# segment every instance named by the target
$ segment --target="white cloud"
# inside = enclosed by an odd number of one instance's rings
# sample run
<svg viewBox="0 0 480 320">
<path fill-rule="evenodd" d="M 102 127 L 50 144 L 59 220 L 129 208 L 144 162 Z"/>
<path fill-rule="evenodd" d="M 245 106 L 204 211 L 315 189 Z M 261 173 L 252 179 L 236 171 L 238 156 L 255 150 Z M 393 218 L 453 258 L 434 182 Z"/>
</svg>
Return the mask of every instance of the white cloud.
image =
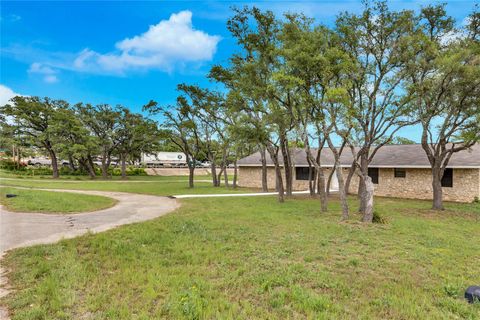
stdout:
<svg viewBox="0 0 480 320">
<path fill-rule="evenodd" d="M 8 103 L 10 99 L 16 96 L 21 96 L 21 94 L 16 93 L 10 88 L 4 85 L 0 84 L 0 106 L 2 106 Z"/>
<path fill-rule="evenodd" d="M 30 73 L 43 75 L 43 78 L 44 82 L 49 83 L 53 83 L 58 82 L 58 77 L 55 75 L 59 72 L 50 66 L 42 63 L 34 62 L 36 63 L 32 63 L 28 71 Z"/>
<path fill-rule="evenodd" d="M 195 30 L 192 25 L 192 13 L 188 11 L 182 11 L 176 14 L 172 14 L 168 20 L 164 20 L 155 25 L 150 26 L 145 33 L 119 41 L 116 45 L 117 51 L 103 54 L 85 48 L 76 58 L 73 63 L 74 68 L 80 71 L 93 72 L 103 71 L 108 73 L 121 74 L 130 69 L 141 69 L 152 68 L 170 72 L 179 64 L 184 64 L 190 62 L 201 62 L 211 60 L 216 51 L 217 45 L 220 40 L 219 36 L 211 35 L 199 30 Z"/>
</svg>

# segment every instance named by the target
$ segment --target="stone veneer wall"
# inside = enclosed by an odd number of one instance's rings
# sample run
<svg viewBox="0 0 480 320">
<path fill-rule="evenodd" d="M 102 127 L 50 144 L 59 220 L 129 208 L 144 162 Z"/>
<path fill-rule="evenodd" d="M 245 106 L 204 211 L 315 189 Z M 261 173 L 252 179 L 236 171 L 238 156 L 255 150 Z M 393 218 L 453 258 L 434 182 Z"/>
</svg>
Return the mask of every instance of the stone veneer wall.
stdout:
<svg viewBox="0 0 480 320">
<path fill-rule="evenodd" d="M 430 169 L 422 169 L 406 168 L 406 178 L 394 178 L 394 168 L 379 168 L 379 183 L 375 185 L 375 195 L 381 196 L 405 198 L 420 199 L 432 199 L 432 181 Z M 453 188 L 444 187 L 443 192 L 444 200 L 448 201 L 469 202 L 473 201 L 476 197 L 480 197 L 480 169 L 453 169 Z M 239 167 L 239 185 L 242 186 L 256 188 L 261 188 L 261 167 Z M 269 190 L 275 190 L 275 179 L 274 168 L 269 167 L 267 172 Z M 294 190 L 308 190 L 308 181 L 302 180 L 294 180 L 293 186 Z M 351 181 L 350 190 L 351 193 L 357 193 L 359 178 L 355 175 Z M 345 181 L 348 174 L 348 168 L 342 168 Z M 331 171 L 331 168 L 325 168 L 325 173 L 326 179 Z"/>
</svg>

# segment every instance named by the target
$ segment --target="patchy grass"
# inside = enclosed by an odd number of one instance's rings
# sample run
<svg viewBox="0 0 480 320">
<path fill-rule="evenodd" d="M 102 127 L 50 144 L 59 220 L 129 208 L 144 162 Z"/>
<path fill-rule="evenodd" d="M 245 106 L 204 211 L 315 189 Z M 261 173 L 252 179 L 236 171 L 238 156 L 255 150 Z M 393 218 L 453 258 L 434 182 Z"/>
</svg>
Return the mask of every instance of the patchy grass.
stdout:
<svg viewBox="0 0 480 320">
<path fill-rule="evenodd" d="M 7 255 L 2 264 L 11 271 L 8 275 L 11 285 L 17 290 L 4 300 L 11 310 L 14 319 L 216 319 L 276 319 L 297 318 L 338 319 L 479 319 L 480 304 L 470 305 L 463 300 L 463 292 L 469 285 L 480 284 L 478 269 L 480 262 L 480 204 L 447 204 L 448 210 L 440 213 L 429 211 L 430 202 L 376 198 L 376 212 L 387 220 L 386 224 L 363 225 L 356 216 L 346 222 L 340 222 L 340 209 L 337 200 L 332 200 L 329 213 L 320 213 L 318 200 L 299 197 L 278 205 L 274 197 L 246 198 L 207 198 L 182 200 L 182 207 L 172 214 L 150 221 L 58 243 L 14 250 Z"/>
<path fill-rule="evenodd" d="M 65 192 L 57 192 L 11 188 L 0 188 L 0 203 L 6 207 L 9 211 L 24 212 L 60 213 L 76 213 L 94 211 L 111 207 L 116 204 L 117 200 L 110 198 L 101 196 L 93 195 L 77 194 Z M 6 194 L 15 194 L 19 196 L 11 198 L 6 198 Z"/>
</svg>

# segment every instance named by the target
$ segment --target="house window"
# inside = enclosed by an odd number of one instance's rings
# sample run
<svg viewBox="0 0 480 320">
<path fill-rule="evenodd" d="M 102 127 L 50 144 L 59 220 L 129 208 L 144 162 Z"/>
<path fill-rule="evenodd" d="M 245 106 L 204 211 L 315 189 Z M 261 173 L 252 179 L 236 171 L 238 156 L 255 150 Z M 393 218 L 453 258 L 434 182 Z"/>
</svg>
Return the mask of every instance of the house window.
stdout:
<svg viewBox="0 0 480 320">
<path fill-rule="evenodd" d="M 372 179 L 372 183 L 374 184 L 378 184 L 379 178 L 379 169 L 377 168 L 368 168 L 368 176 Z"/>
<path fill-rule="evenodd" d="M 441 182 L 442 187 L 453 187 L 453 169 L 449 168 L 444 169 L 444 173 Z"/>
<path fill-rule="evenodd" d="M 405 178 L 406 176 L 406 169 L 398 168 L 394 168 L 394 177 L 397 178 Z"/>
<path fill-rule="evenodd" d="M 309 180 L 309 168 L 307 167 L 296 167 L 296 180 Z M 312 168 L 312 177 L 314 176 L 314 172 L 315 168 Z"/>
</svg>

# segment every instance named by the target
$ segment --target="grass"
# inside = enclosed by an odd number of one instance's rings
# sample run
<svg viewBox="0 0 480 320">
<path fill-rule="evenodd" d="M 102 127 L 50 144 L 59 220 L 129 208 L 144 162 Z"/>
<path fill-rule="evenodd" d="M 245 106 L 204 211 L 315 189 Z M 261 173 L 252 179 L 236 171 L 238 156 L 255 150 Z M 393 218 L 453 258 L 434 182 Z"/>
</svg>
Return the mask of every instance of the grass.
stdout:
<svg viewBox="0 0 480 320">
<path fill-rule="evenodd" d="M 48 178 L 40 179 L 23 178 L 17 179 L 0 179 L 0 184 L 4 186 L 17 187 L 30 187 L 35 188 L 58 189 L 92 190 L 126 192 L 155 195 L 167 195 L 194 194 L 234 193 L 250 192 L 250 189 L 242 188 L 237 189 L 221 187 L 212 187 L 211 182 L 195 182 L 195 188 L 192 189 L 188 187 L 188 177 L 149 177 L 141 176 L 124 182 L 116 180 L 85 180 L 55 179 Z M 201 180 L 210 178 L 206 177 Z"/>
<path fill-rule="evenodd" d="M 89 235 L 51 245 L 44 245 L 14 250 L 7 255 L 3 263 L 11 272 L 7 275 L 15 291 L 4 300 L 13 313 L 12 319 L 245 319 L 293 319 L 304 318 L 329 319 L 479 319 L 480 304 L 468 305 L 463 298 L 463 292 L 469 285 L 480 284 L 480 275 L 477 267 L 480 263 L 480 204 L 447 204 L 448 210 L 440 213 L 430 211 L 430 202 L 381 198 L 376 198 L 376 212 L 387 220 L 387 224 L 364 225 L 358 222 L 358 215 L 346 222 L 339 222 L 340 210 L 338 201 L 331 201 L 329 213 L 319 213 L 318 199 L 296 198 L 279 205 L 273 197 L 207 198 L 182 200 L 182 207 L 174 213 L 152 221 L 126 226 L 95 235 Z"/>
<path fill-rule="evenodd" d="M 92 195 L 77 194 L 65 192 L 55 192 L 35 190 L 29 190 L 13 188 L 0 188 L 0 203 L 6 207 L 9 211 L 24 212 L 62 213 L 71 213 L 86 212 L 104 209 L 113 206 L 117 201 L 107 197 Z M 19 196 L 12 198 L 6 198 L 6 194 L 15 194 Z"/>
</svg>

